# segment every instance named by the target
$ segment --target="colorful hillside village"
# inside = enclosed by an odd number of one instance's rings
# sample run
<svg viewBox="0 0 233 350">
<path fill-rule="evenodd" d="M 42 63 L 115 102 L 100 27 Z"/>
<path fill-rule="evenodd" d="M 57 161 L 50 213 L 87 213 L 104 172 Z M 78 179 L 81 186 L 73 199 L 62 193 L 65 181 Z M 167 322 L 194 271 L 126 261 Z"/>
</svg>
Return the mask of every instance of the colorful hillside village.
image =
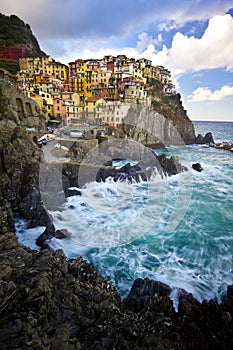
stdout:
<svg viewBox="0 0 233 350">
<path fill-rule="evenodd" d="M 160 82 L 161 90 L 164 95 L 170 96 L 175 94 L 175 87 L 171 79 L 171 75 L 170 71 L 162 66 L 153 66 L 150 60 L 143 58 L 140 59 L 128 58 L 124 55 L 113 56 L 109 55 L 99 59 L 79 59 L 66 65 L 56 61 L 49 56 L 37 58 L 19 58 L 20 70 L 17 74 L 17 85 L 18 89 L 31 98 L 35 100 L 43 112 L 47 115 L 48 119 L 62 123 L 64 125 L 77 126 L 87 122 L 93 125 L 99 125 L 117 127 L 121 124 L 126 114 L 131 103 L 139 104 L 151 108 L 152 98 L 151 88 L 154 82 Z"/>
</svg>

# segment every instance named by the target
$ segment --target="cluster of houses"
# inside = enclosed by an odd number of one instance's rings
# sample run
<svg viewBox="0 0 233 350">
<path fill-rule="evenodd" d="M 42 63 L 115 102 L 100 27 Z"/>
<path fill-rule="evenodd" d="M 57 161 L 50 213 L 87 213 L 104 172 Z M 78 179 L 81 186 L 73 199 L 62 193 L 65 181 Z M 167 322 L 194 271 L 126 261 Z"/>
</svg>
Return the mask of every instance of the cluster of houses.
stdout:
<svg viewBox="0 0 233 350">
<path fill-rule="evenodd" d="M 35 100 L 41 109 L 49 119 L 63 122 L 63 125 L 78 125 L 88 122 L 93 124 L 117 127 L 121 124 L 127 113 L 130 104 L 135 103 L 144 105 L 150 108 L 151 104 L 151 82 L 157 80 L 162 84 L 164 94 L 171 95 L 175 93 L 175 87 L 171 80 L 171 75 L 170 71 L 162 66 L 153 66 L 150 60 L 143 58 L 140 59 L 128 58 L 124 55 L 115 56 L 109 55 L 99 59 L 79 59 L 66 65 L 55 61 L 49 56 L 37 58 L 22 58 L 19 60 L 20 70 L 17 74 L 17 87 L 29 97 Z"/>
</svg>

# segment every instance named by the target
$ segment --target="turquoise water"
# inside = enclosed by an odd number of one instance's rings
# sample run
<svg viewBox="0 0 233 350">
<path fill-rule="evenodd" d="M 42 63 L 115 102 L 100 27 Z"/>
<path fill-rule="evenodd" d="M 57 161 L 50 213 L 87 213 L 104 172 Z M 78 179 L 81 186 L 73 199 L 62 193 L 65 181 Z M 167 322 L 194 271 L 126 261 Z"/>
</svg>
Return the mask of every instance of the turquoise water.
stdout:
<svg viewBox="0 0 233 350">
<path fill-rule="evenodd" d="M 52 213 L 56 227 L 68 229 L 72 234 L 72 238 L 61 240 L 52 239 L 49 244 L 53 249 L 62 248 L 68 257 L 75 257 L 80 255 L 92 262 L 102 275 L 110 279 L 123 297 L 127 295 L 135 278 L 142 277 L 148 277 L 169 284 L 173 289 L 172 293 L 175 299 L 177 289 L 182 288 L 191 293 L 199 300 L 215 298 L 219 301 L 226 292 L 227 286 L 233 282 L 233 153 L 208 147 L 204 145 L 193 145 L 184 147 L 171 147 L 164 150 L 154 151 L 171 155 L 178 155 L 181 162 L 187 166 L 189 171 L 166 179 L 155 174 L 148 183 L 143 182 L 131 184 L 119 182 L 115 183 L 110 180 L 105 183 L 91 183 L 81 190 L 83 195 L 70 197 L 61 210 Z M 199 122 L 195 124 L 196 133 L 205 133 L 212 130 L 216 140 L 226 141 L 233 141 L 233 123 L 205 123 Z M 18 221 L 18 236 L 22 243 L 29 245 L 29 234 L 22 221 Z M 191 163 L 200 162 L 204 170 L 200 174 L 191 169 Z M 32 245 L 35 239 L 33 230 Z"/>
</svg>

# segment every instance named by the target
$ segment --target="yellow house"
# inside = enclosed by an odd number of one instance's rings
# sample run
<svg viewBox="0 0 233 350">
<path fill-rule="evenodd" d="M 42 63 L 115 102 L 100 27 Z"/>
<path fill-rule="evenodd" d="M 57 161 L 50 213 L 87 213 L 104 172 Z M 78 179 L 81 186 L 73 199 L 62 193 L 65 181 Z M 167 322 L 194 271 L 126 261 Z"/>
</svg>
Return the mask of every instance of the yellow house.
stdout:
<svg viewBox="0 0 233 350">
<path fill-rule="evenodd" d="M 136 78 L 142 79 L 143 75 L 143 71 L 137 66 L 139 65 L 134 65 L 133 68 L 132 75 Z"/>
<path fill-rule="evenodd" d="M 42 100 L 44 111 L 46 115 L 46 116 L 50 118 L 50 117 L 54 116 L 53 99 L 53 98 L 50 93 L 47 93 L 43 91 L 39 91 L 39 95 L 42 97 Z"/>
<path fill-rule="evenodd" d="M 80 96 L 85 97 L 91 97 L 92 95 L 92 86 L 91 81 L 92 71 L 88 70 L 87 69 L 87 65 L 85 61 L 79 59 L 75 61 L 76 72 L 75 73 L 75 77 L 73 78 L 74 82 L 74 89 Z"/>
<path fill-rule="evenodd" d="M 89 97 L 85 99 L 85 104 L 82 109 L 84 118 L 89 121 L 98 123 L 99 122 L 102 115 L 102 108 L 106 106 L 106 102 L 103 98 L 93 97 Z"/>
</svg>

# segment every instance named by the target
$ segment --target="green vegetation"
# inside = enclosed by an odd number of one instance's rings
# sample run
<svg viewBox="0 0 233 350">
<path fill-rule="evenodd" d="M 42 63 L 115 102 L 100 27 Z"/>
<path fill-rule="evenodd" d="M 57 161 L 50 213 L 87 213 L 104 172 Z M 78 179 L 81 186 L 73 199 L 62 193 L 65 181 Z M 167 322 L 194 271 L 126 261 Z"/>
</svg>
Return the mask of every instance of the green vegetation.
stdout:
<svg viewBox="0 0 233 350">
<path fill-rule="evenodd" d="M 158 80 L 153 78 L 150 78 L 148 84 L 149 82 L 149 86 L 153 87 L 153 90 L 156 91 L 161 91 L 162 89 L 163 84 Z"/>
<path fill-rule="evenodd" d="M 0 69 L 4 69 L 13 74 L 16 74 L 19 70 L 19 62 L 14 60 L 0 59 Z"/>
<path fill-rule="evenodd" d="M 32 51 L 32 55 L 36 57 L 37 56 L 43 56 L 46 54 L 41 51 L 37 40 L 33 34 L 29 25 L 24 23 L 21 19 L 14 15 L 8 16 L 4 15 L 0 13 L 0 46 L 12 46 L 23 45 Z"/>
</svg>

